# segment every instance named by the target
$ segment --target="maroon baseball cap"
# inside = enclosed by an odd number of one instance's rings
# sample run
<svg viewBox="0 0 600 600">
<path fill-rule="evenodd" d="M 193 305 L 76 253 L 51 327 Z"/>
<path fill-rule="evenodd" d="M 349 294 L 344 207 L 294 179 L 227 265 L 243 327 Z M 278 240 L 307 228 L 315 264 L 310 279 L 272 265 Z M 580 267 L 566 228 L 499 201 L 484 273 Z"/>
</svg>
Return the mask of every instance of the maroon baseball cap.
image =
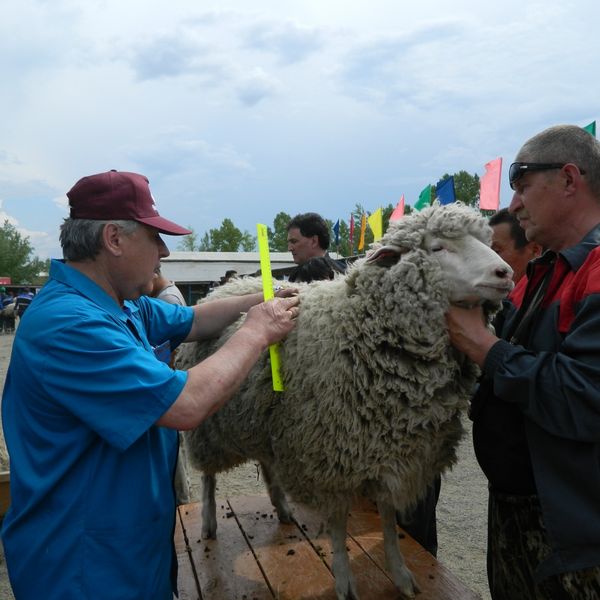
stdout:
<svg viewBox="0 0 600 600">
<path fill-rule="evenodd" d="M 189 235 L 191 231 L 172 222 L 160 216 L 157 209 L 149 187 L 149 181 L 145 176 L 135 173 L 112 170 L 107 172 L 91 175 L 80 179 L 67 193 L 70 209 L 70 218 L 75 219 L 108 220 L 135 220 L 156 229 L 162 233 L 172 235 Z"/>
</svg>

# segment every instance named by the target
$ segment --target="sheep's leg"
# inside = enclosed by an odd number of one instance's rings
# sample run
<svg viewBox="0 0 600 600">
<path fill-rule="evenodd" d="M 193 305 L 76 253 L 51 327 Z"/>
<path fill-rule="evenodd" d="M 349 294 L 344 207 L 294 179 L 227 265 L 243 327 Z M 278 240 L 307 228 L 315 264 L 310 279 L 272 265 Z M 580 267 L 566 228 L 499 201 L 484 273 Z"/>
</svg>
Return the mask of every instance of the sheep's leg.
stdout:
<svg viewBox="0 0 600 600">
<path fill-rule="evenodd" d="M 186 504 L 191 503 L 190 483 L 187 471 L 187 452 L 183 435 L 179 432 L 179 448 L 174 481 L 177 505 Z"/>
<path fill-rule="evenodd" d="M 265 482 L 270 498 L 272 504 L 275 508 L 280 522 L 289 524 L 293 522 L 292 516 L 292 512 L 287 502 L 286 496 L 277 479 L 274 475 L 270 467 L 265 463 L 261 462 L 260 464 Z"/>
<path fill-rule="evenodd" d="M 333 553 L 332 567 L 335 578 L 335 583 L 336 595 L 338 600 L 359 600 L 353 575 L 351 571 L 346 543 L 347 527 L 347 520 L 349 508 L 349 502 L 343 502 L 338 505 L 336 510 L 329 515 L 328 524 L 328 528 L 332 543 Z"/>
<path fill-rule="evenodd" d="M 217 522 L 216 515 L 216 503 L 215 499 L 216 483 L 216 478 L 214 474 L 202 474 L 202 527 L 201 534 L 203 539 L 216 539 Z"/>
<path fill-rule="evenodd" d="M 414 598 L 416 593 L 420 591 L 412 574 L 406 566 L 399 547 L 396 526 L 396 513 L 393 505 L 383 501 L 378 501 L 377 504 L 382 522 L 384 538 L 384 549 L 386 560 L 386 566 L 392 575 L 392 579 L 404 598 Z"/>
</svg>

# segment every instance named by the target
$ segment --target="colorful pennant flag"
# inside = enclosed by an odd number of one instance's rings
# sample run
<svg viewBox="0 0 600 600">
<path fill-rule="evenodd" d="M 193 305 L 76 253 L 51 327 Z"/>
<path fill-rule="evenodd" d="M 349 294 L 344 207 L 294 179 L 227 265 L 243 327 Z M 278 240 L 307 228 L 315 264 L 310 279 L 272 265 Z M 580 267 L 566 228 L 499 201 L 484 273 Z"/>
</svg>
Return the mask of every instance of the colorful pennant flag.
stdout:
<svg viewBox="0 0 600 600">
<path fill-rule="evenodd" d="M 361 218 L 360 236 L 359 239 L 358 246 L 358 250 L 359 252 L 364 249 L 365 241 L 365 235 L 367 223 L 367 218 L 365 214 L 363 214 Z"/>
<path fill-rule="evenodd" d="M 368 218 L 368 223 L 374 236 L 374 241 L 377 241 L 383 237 L 382 207 L 381 207 L 374 211 Z"/>
<path fill-rule="evenodd" d="M 497 211 L 500 203 L 500 191 L 502 162 L 502 158 L 500 157 L 485 164 L 486 173 L 481 177 L 480 182 L 479 207 L 482 210 L 492 210 Z"/>
<path fill-rule="evenodd" d="M 349 242 L 350 252 L 352 253 L 353 246 L 354 228 L 354 217 L 352 213 L 350 217 L 349 232 Z"/>
<path fill-rule="evenodd" d="M 418 201 L 414 205 L 414 209 L 418 211 L 422 210 L 422 209 L 431 204 L 431 185 L 428 185 L 420 192 Z"/>
<path fill-rule="evenodd" d="M 333 226 L 333 228 L 332 228 L 335 234 L 335 242 L 336 246 L 339 245 L 339 236 L 340 222 L 338 218 L 337 222 Z"/>
<path fill-rule="evenodd" d="M 442 180 L 438 181 L 436 188 L 436 194 L 439 201 L 441 205 L 444 205 L 452 203 L 456 201 L 455 191 L 454 184 L 454 177 L 450 176 L 449 178 Z"/>
<path fill-rule="evenodd" d="M 397 205 L 390 216 L 390 222 L 398 220 L 402 218 L 404 214 L 405 203 L 404 194 L 402 194 L 401 198 Z"/>
<path fill-rule="evenodd" d="M 582 128 L 587 131 L 592 135 L 595 137 L 596 137 L 596 122 L 595 120 L 588 125 L 584 127 Z"/>
</svg>

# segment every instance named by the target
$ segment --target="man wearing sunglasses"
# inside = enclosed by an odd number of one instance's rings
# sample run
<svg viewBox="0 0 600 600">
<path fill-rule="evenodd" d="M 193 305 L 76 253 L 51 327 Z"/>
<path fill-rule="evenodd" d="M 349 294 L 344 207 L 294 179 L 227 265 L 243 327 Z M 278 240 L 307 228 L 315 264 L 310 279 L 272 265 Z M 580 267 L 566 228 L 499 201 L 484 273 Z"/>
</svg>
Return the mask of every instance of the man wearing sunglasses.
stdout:
<svg viewBox="0 0 600 600">
<path fill-rule="evenodd" d="M 488 577 L 493 600 L 600 598 L 600 143 L 586 131 L 576 126 L 555 126 L 540 133 L 524 143 L 508 173 L 514 194 L 508 211 L 516 215 L 529 241 L 535 241 L 548 250 L 528 265 L 527 273 L 513 290 L 495 324 L 497 336 L 484 326 L 480 309 L 451 308 L 447 317 L 452 343 L 481 366 L 483 375 L 471 409 L 475 453 L 490 485 L 488 540 Z"/>
</svg>

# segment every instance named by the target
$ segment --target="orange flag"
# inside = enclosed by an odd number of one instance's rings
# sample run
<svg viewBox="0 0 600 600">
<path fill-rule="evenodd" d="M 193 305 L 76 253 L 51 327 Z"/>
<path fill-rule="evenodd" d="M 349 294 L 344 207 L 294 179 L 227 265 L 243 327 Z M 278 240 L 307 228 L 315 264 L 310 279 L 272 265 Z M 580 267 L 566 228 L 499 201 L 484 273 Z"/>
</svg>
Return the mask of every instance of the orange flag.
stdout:
<svg viewBox="0 0 600 600">
<path fill-rule="evenodd" d="M 402 194 L 401 198 L 396 207 L 390 216 L 390 222 L 398 220 L 402 218 L 404 214 L 404 209 L 405 203 L 404 194 Z"/>
<path fill-rule="evenodd" d="M 361 224 L 359 241 L 358 246 L 358 251 L 360 251 L 364 249 L 365 239 L 365 235 L 367 224 L 367 218 L 365 214 L 363 214 L 361 218 Z"/>
<path fill-rule="evenodd" d="M 485 164 L 486 173 L 481 177 L 480 184 L 479 208 L 482 210 L 498 210 L 500 201 L 500 187 L 502 164 L 502 158 L 498 158 Z"/>
</svg>

